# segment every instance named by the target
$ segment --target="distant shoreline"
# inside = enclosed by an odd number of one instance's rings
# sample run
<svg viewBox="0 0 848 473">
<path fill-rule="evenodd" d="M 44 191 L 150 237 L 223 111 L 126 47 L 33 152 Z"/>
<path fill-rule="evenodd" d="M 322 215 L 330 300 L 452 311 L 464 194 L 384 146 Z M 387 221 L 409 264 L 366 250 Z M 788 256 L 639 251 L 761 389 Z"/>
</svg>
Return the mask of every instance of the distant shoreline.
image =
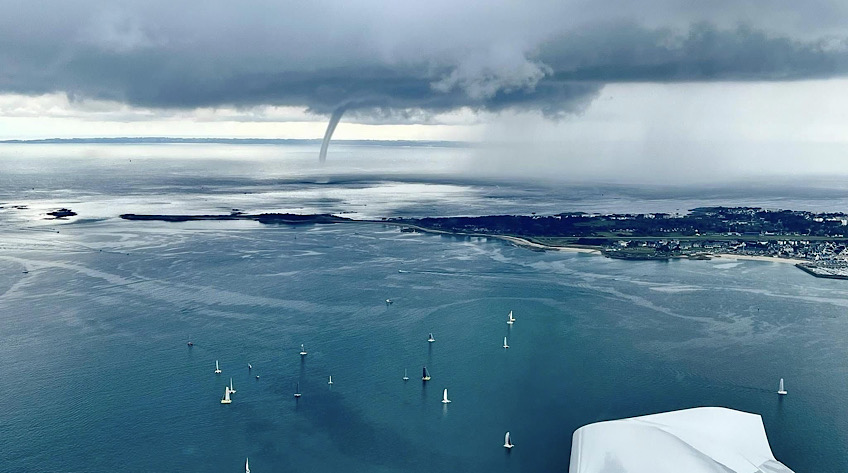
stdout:
<svg viewBox="0 0 848 473">
<path fill-rule="evenodd" d="M 8 140 L 0 140 L 0 144 L 220 144 L 243 145 L 311 145 L 320 146 L 323 139 L 286 139 L 264 138 L 190 138 L 168 137 L 115 137 L 111 138 L 55 138 Z M 436 140 L 333 140 L 333 145 L 389 146 L 428 147 L 465 147 L 474 146 L 472 142 Z"/>
<path fill-rule="evenodd" d="M 572 245 L 556 246 L 548 245 L 532 241 L 523 237 L 480 233 L 455 232 L 443 230 L 432 229 L 415 225 L 398 222 L 373 220 L 359 221 L 360 222 L 367 222 L 380 223 L 386 225 L 390 225 L 402 228 L 411 228 L 423 233 L 460 236 L 472 237 L 489 238 L 497 239 L 510 242 L 518 246 L 536 250 L 549 251 L 565 251 L 583 253 L 594 253 L 601 255 L 601 248 L 588 245 Z"/>
<path fill-rule="evenodd" d="M 374 221 L 380 223 L 389 223 L 395 226 L 413 228 L 423 233 L 444 234 L 460 236 L 492 238 L 511 242 L 521 247 L 549 251 L 564 251 L 603 255 L 602 248 L 589 245 L 548 245 L 532 241 L 522 237 L 503 235 L 496 235 L 481 233 L 464 233 L 430 229 L 414 225 L 404 225 L 396 223 Z M 789 258 L 772 257 L 749 255 L 741 255 L 725 253 L 707 253 L 703 255 L 709 258 L 720 258 L 728 260 L 734 259 L 741 260 L 767 262 L 773 262 L 797 265 L 797 264 L 810 263 L 809 261 Z M 669 259 L 691 259 L 684 256 L 672 257 Z"/>
<path fill-rule="evenodd" d="M 563 251 L 590 254 L 611 257 L 602 246 L 574 244 L 553 245 L 536 242 L 528 238 L 511 235 L 490 234 L 477 232 L 464 232 L 434 229 L 401 221 L 385 220 L 355 220 L 328 214 L 311 214 L 307 215 L 274 213 L 256 214 L 246 214 L 235 212 L 231 214 L 207 215 L 175 215 L 123 214 L 119 217 L 126 220 L 143 221 L 161 221 L 170 222 L 251 220 L 266 224 L 282 224 L 293 225 L 343 223 L 378 224 L 397 227 L 402 231 L 466 237 L 499 239 L 533 251 Z M 633 260 L 658 260 L 683 259 L 706 260 L 717 258 L 725 260 L 740 260 L 791 264 L 815 277 L 837 279 L 848 279 L 848 276 L 833 274 L 821 269 L 817 270 L 813 262 L 805 260 L 770 256 L 744 255 L 728 253 L 711 253 L 706 251 L 702 253 L 687 255 L 672 255 L 662 258 L 622 258 Z"/>
<path fill-rule="evenodd" d="M 797 259 L 765 256 L 747 255 L 740 255 L 725 253 L 719 253 L 710 255 L 710 256 L 717 258 L 728 259 L 728 260 L 733 259 L 754 261 L 784 263 L 796 265 L 804 263 L 810 263 L 809 261 Z"/>
<path fill-rule="evenodd" d="M 419 232 L 423 233 L 484 238 L 491 238 L 509 242 L 521 247 L 537 251 L 563 251 L 605 256 L 602 247 L 595 247 L 587 245 L 564 245 L 560 246 L 548 245 L 532 241 L 521 237 L 506 235 L 496 235 L 480 233 L 465 233 L 431 229 L 419 226 L 387 221 L 362 221 L 350 220 L 354 222 L 381 223 L 404 228 L 412 228 Z M 729 261 L 736 260 L 790 264 L 810 275 L 818 278 L 833 279 L 844 279 L 848 280 L 848 276 L 825 274 L 815 271 L 809 267 L 810 261 L 789 258 L 749 255 L 741 255 L 726 253 L 706 253 L 700 257 L 678 256 L 669 257 L 669 259 L 689 259 L 700 260 L 721 259 Z"/>
</svg>

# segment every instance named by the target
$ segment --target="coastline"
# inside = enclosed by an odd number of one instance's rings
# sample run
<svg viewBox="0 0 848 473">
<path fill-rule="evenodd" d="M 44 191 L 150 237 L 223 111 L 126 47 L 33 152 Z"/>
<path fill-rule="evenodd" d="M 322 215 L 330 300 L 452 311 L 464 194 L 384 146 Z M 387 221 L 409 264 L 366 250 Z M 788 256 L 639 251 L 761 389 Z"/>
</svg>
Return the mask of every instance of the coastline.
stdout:
<svg viewBox="0 0 848 473">
<path fill-rule="evenodd" d="M 254 220 L 264 223 L 292 224 L 339 223 L 362 223 L 387 225 L 423 233 L 469 237 L 498 239 L 532 251 L 560 251 L 608 256 L 604 254 L 603 248 L 585 245 L 567 245 L 557 246 L 536 242 L 528 238 L 510 235 L 458 232 L 433 229 L 402 222 L 382 220 L 353 220 L 329 214 L 312 215 L 268 214 L 253 215 L 236 213 L 229 215 L 146 215 L 124 214 L 119 217 L 128 220 L 158 220 L 174 222 L 180 222 L 192 220 Z M 828 277 L 846 280 L 847 276 L 821 275 L 802 266 L 814 263 L 807 260 L 766 256 L 750 255 L 740 255 L 729 253 L 705 253 L 699 258 L 683 255 L 670 256 L 665 259 L 710 259 L 715 258 L 730 261 L 739 260 L 791 264 L 816 277 Z"/>
<path fill-rule="evenodd" d="M 481 235 L 483 236 L 496 238 L 514 243 L 519 246 L 543 250 L 563 251 L 603 255 L 600 249 L 583 246 L 555 246 L 538 243 L 521 237 L 498 235 Z"/>
<path fill-rule="evenodd" d="M 811 261 L 798 259 L 749 255 L 740 255 L 725 253 L 717 253 L 708 255 L 715 258 L 720 258 L 728 260 L 736 259 L 737 260 L 743 260 L 780 263 L 797 265 L 804 263 L 811 263 Z"/>
<path fill-rule="evenodd" d="M 418 231 L 425 233 L 452 235 L 460 236 L 493 238 L 511 242 L 519 246 L 537 250 L 552 251 L 563 251 L 601 255 L 603 254 L 600 248 L 594 248 L 583 246 L 559 246 L 547 245 L 535 242 L 522 237 L 503 235 L 496 235 L 480 233 L 474 233 L 452 232 L 426 228 L 415 225 L 403 224 L 391 222 L 387 222 L 373 221 L 376 223 L 388 224 L 404 228 L 413 228 Z M 797 259 L 761 256 L 749 255 L 739 255 L 727 253 L 715 253 L 704 255 L 710 258 L 719 258 L 727 260 L 740 260 L 781 263 L 797 265 L 803 263 L 810 263 L 810 261 Z"/>
<path fill-rule="evenodd" d="M 478 233 L 454 232 L 443 230 L 438 230 L 405 223 L 386 221 L 371 220 L 366 222 L 380 223 L 386 225 L 390 225 L 402 228 L 411 228 L 423 233 L 460 236 L 473 237 L 492 238 L 510 242 L 518 246 L 527 248 L 537 251 L 566 251 L 570 252 L 602 254 L 600 248 L 594 248 L 582 246 L 553 246 L 535 242 L 522 237 L 507 235 L 501 235 Z"/>
<path fill-rule="evenodd" d="M 461 236 L 494 238 L 510 242 L 518 246 L 537 251 L 564 251 L 598 255 L 603 256 L 602 249 L 583 246 L 556 246 L 539 243 L 521 237 L 506 235 L 496 235 L 480 233 L 473 233 L 451 232 L 426 228 L 415 225 L 403 224 L 392 222 L 373 221 L 377 223 L 389 224 L 403 228 L 411 228 L 424 233 L 440 234 Z M 704 255 L 709 259 L 720 259 L 729 261 L 736 260 L 767 262 L 786 264 L 792 264 L 810 274 L 819 277 L 821 277 L 806 270 L 797 265 L 811 263 L 811 261 L 798 259 L 750 255 L 740 255 L 729 253 L 712 253 Z M 674 257 L 685 259 L 685 257 Z"/>
</svg>

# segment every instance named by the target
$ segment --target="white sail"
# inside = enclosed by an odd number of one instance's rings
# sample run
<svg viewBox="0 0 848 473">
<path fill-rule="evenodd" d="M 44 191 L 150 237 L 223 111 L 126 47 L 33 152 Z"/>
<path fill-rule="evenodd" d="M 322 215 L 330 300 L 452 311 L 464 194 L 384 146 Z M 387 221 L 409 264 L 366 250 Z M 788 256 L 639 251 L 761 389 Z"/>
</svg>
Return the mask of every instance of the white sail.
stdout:
<svg viewBox="0 0 848 473">
<path fill-rule="evenodd" d="M 229 387 L 230 393 L 236 393 L 236 391 L 233 387 L 233 381 L 231 377 L 230 381 L 230 385 Z"/>
<path fill-rule="evenodd" d="M 405 369 L 403 378 L 401 378 L 405 381 L 409 379 L 407 372 L 407 369 Z"/>
<path fill-rule="evenodd" d="M 784 380 L 782 377 L 780 380 L 778 394 L 784 395 L 788 393 L 787 392 L 785 389 L 784 384 Z"/>
<path fill-rule="evenodd" d="M 221 373 L 221 369 L 220 371 L 218 360 L 216 360 L 215 365 L 216 366 L 215 371 L 216 374 L 220 374 Z"/>
<path fill-rule="evenodd" d="M 222 404 L 227 404 L 231 403 L 230 395 L 230 391 L 228 386 L 225 386 L 225 392 L 224 397 L 221 401 Z"/>
<path fill-rule="evenodd" d="M 429 333 L 428 340 L 428 342 L 434 342 L 435 340 L 432 333 Z"/>
<path fill-rule="evenodd" d="M 447 388 L 445 388 L 443 392 L 443 398 L 442 403 L 446 404 L 452 402 L 448 399 L 448 395 Z"/>
<path fill-rule="evenodd" d="M 507 342 L 507 337 L 504 337 L 503 346 L 504 349 L 509 348 L 509 346 Z"/>
<path fill-rule="evenodd" d="M 508 324 L 512 325 L 515 320 L 513 316 L 513 312 L 511 310 L 508 315 L 508 317 L 507 324 Z"/>
<path fill-rule="evenodd" d="M 300 355 L 304 356 L 304 355 L 308 354 L 307 353 L 305 349 L 304 344 L 302 344 L 301 347 Z"/>
<path fill-rule="evenodd" d="M 510 433 L 507 431 L 505 435 L 505 440 L 504 447 L 507 448 L 512 448 L 513 446 L 512 442 L 511 444 Z"/>
<path fill-rule="evenodd" d="M 330 374 L 329 378 L 328 385 L 332 385 L 333 384 L 332 377 Z"/>
<path fill-rule="evenodd" d="M 245 473 L 250 473 L 249 464 L 249 460 L 250 459 L 246 458 L 245 469 Z"/>
</svg>

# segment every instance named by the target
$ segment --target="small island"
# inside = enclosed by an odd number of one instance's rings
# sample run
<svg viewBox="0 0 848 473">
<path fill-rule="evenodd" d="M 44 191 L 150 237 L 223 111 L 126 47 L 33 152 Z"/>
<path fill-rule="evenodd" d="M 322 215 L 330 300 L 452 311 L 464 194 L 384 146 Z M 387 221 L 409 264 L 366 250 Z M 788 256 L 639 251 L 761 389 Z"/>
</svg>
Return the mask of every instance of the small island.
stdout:
<svg viewBox="0 0 848 473">
<path fill-rule="evenodd" d="M 46 214 L 51 216 L 55 219 L 64 219 L 68 217 L 75 216 L 78 214 L 70 209 L 62 208 L 48 213 Z"/>
</svg>

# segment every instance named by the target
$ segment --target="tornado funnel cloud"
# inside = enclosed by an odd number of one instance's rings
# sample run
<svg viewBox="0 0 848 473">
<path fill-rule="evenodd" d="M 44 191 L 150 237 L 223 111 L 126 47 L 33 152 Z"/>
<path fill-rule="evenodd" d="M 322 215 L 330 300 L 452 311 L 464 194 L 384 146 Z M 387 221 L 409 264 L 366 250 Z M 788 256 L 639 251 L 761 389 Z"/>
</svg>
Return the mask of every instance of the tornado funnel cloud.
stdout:
<svg viewBox="0 0 848 473">
<path fill-rule="evenodd" d="M 327 150 L 333 134 L 347 107 L 340 107 L 333 112 L 331 116 L 323 139 L 318 161 L 323 164 L 326 160 Z"/>
</svg>

